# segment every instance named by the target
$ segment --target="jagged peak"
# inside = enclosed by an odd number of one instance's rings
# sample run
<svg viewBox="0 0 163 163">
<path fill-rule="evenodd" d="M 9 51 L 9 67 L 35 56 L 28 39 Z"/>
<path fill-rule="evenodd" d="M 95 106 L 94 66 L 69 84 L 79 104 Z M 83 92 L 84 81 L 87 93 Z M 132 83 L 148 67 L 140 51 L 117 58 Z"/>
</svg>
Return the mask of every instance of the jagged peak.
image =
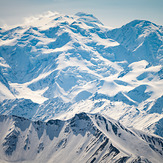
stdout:
<svg viewBox="0 0 163 163">
<path fill-rule="evenodd" d="M 80 17 L 80 20 L 84 20 L 85 21 L 97 23 L 103 25 L 93 14 L 91 14 L 83 12 L 79 12 L 74 15 Z"/>
<path fill-rule="evenodd" d="M 155 28 L 159 28 L 159 26 L 152 22 L 147 20 L 141 20 L 138 19 L 134 20 L 130 22 L 125 25 L 121 26 L 124 27 L 133 27 L 136 28 L 134 27 L 139 28 L 148 28 L 152 27 Z"/>
<path fill-rule="evenodd" d="M 85 16 L 90 17 L 97 19 L 93 14 L 91 14 L 83 12 L 79 12 L 75 14 L 76 16 L 83 17 Z"/>
<path fill-rule="evenodd" d="M 83 112 L 81 113 L 75 114 L 74 118 L 76 118 L 82 120 L 90 120 L 90 119 L 87 113 Z"/>
</svg>

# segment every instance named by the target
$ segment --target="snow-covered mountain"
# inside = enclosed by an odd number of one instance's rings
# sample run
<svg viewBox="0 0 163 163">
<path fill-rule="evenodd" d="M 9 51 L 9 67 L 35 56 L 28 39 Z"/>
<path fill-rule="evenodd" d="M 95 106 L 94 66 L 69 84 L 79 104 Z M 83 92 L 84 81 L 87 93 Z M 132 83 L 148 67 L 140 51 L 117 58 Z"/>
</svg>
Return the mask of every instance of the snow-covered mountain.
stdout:
<svg viewBox="0 0 163 163">
<path fill-rule="evenodd" d="M 74 117 L 66 121 L 56 120 L 51 120 L 47 122 L 35 121 L 31 121 L 22 117 L 12 116 L 0 115 L 0 162 L 37 162 L 42 163 L 46 162 L 49 163 L 53 162 L 72 163 L 80 162 L 97 163 L 101 162 L 115 163 L 126 162 L 130 163 L 132 162 L 161 163 L 163 158 L 163 139 L 160 137 L 149 135 L 143 132 L 136 130 L 132 130 L 125 127 L 121 124 L 113 119 L 104 117 L 99 114 L 91 114 L 82 113 L 74 115 Z"/>
<path fill-rule="evenodd" d="M 163 60 L 162 61 L 163 48 L 163 44 L 162 40 L 163 34 L 163 27 L 155 24 L 151 22 L 143 20 L 135 20 L 125 25 L 120 28 L 111 30 L 107 34 L 108 37 L 114 39 L 130 51 L 134 57 L 132 58 L 135 63 L 136 59 L 137 61 L 141 60 L 145 60 L 154 65 L 159 63 L 162 64 Z"/>
<path fill-rule="evenodd" d="M 11 29 L 0 28 L 0 114 L 22 116 L 34 120 L 41 120 L 45 121 L 58 118 L 62 120 L 72 118 L 75 114 L 80 112 L 95 113 L 99 112 L 104 115 L 108 116 L 119 121 L 126 126 L 133 127 L 163 136 L 163 116 L 162 112 L 163 106 L 163 73 L 162 65 L 163 43 L 163 27 L 148 21 L 140 20 L 136 20 L 116 29 L 112 29 L 105 26 L 96 18 L 93 15 L 80 12 L 73 16 L 64 15 L 50 12 L 50 13 L 29 19 L 25 24 L 19 26 Z"/>
</svg>

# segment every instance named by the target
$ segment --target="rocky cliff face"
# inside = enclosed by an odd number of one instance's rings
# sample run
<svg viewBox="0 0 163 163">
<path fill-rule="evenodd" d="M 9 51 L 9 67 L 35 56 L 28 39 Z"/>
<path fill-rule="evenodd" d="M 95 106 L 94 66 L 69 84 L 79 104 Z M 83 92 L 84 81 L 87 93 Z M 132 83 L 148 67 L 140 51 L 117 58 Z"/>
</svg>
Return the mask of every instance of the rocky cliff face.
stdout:
<svg viewBox="0 0 163 163">
<path fill-rule="evenodd" d="M 50 163 L 51 162 L 89 162 L 109 162 L 107 163 L 116 162 L 161 162 L 163 155 L 163 142 L 162 138 L 150 135 L 140 131 L 128 129 L 118 122 L 110 118 L 107 118 L 99 114 L 91 114 L 82 113 L 74 115 L 74 117 L 66 121 L 56 120 L 49 120 L 48 122 L 36 121 L 31 121 L 21 117 L 0 115 L 0 160 L 6 162 L 14 161 L 19 162 L 39 162 L 41 163 L 46 162 Z"/>
</svg>

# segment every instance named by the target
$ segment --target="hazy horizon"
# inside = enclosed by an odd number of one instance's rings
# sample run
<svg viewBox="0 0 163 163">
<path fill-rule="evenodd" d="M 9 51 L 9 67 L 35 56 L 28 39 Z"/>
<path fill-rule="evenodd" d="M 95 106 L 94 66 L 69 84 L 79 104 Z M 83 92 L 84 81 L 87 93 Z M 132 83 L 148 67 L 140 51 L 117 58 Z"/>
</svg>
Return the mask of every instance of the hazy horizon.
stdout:
<svg viewBox="0 0 163 163">
<path fill-rule="evenodd" d="M 23 0 L 25 1 L 17 0 L 6 0 L 4 1 L 0 0 L 0 26 L 9 25 L 15 25 L 23 23 L 25 17 L 33 16 L 41 14 L 48 11 L 55 11 L 64 14 L 73 15 L 78 12 L 84 12 L 93 14 L 96 17 L 105 25 L 115 28 L 115 27 L 119 27 L 135 19 L 148 20 L 159 25 L 162 25 L 163 15 L 162 7 L 163 5 L 163 0 L 136 0 L 138 1 L 130 0 L 86 0 L 81 1 L 79 0 L 45 0 L 47 1 L 41 0 Z"/>
</svg>

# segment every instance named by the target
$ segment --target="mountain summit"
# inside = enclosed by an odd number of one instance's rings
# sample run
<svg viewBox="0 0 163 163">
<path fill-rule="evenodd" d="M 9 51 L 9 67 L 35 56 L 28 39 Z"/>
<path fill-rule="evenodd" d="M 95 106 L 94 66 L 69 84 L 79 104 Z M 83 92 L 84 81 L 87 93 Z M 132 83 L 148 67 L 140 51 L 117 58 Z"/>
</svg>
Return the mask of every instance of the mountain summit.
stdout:
<svg viewBox="0 0 163 163">
<path fill-rule="evenodd" d="M 108 32 L 108 37 L 109 37 L 115 40 L 125 47 L 126 48 L 133 54 L 134 58 L 134 60 L 145 60 L 152 64 L 154 64 L 158 63 L 162 64 L 162 56 L 163 52 L 162 47 L 163 49 L 163 43 L 162 39 L 163 35 L 162 36 L 163 30 L 163 26 L 160 26 L 153 23 L 149 21 L 141 20 L 135 20 L 125 25 L 120 28 L 116 29 L 113 30 Z"/>
</svg>

